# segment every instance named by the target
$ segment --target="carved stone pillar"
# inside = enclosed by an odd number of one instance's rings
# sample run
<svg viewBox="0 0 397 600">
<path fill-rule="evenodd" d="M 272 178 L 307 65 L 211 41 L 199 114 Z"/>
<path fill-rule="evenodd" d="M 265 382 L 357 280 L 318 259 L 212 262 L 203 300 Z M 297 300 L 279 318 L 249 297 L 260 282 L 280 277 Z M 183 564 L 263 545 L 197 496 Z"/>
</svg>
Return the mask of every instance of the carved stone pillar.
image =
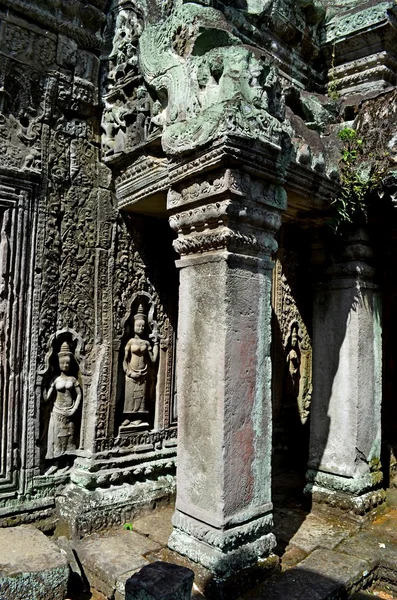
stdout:
<svg viewBox="0 0 397 600">
<path fill-rule="evenodd" d="M 271 486 L 270 482 L 272 431 L 270 340 L 272 253 L 278 248 L 274 236 L 281 224 L 280 208 L 286 207 L 284 189 L 225 168 L 207 180 L 169 193 L 168 200 L 171 227 L 179 234 L 173 245 L 182 258 L 176 263 L 180 270 L 179 314 L 177 354 L 178 408 L 178 455 L 176 511 L 173 520 L 174 529 L 169 541 L 169 547 L 204 565 L 222 579 L 232 572 L 256 563 L 259 557 L 268 556 L 275 544 L 272 528 Z"/>
<path fill-rule="evenodd" d="M 384 492 L 380 487 L 382 476 L 380 468 L 381 422 L 381 340 L 380 299 L 377 286 L 373 280 L 374 270 L 369 264 L 372 254 L 365 232 L 359 231 L 349 237 L 342 252 L 341 261 L 336 263 L 328 270 L 329 280 L 318 286 L 315 297 L 313 316 L 313 394 L 312 398 L 310 451 L 307 492 L 311 492 L 314 503 L 326 503 L 362 515 L 384 500 Z"/>
</svg>

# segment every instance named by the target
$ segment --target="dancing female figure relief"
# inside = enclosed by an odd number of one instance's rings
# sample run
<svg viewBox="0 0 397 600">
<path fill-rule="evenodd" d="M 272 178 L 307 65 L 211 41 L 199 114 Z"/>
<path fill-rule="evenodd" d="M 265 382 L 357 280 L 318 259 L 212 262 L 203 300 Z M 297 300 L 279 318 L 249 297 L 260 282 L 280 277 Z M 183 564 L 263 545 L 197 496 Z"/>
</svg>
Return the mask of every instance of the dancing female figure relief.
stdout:
<svg viewBox="0 0 397 600">
<path fill-rule="evenodd" d="M 147 406 L 148 398 L 150 391 L 149 383 L 150 369 L 150 364 L 155 364 L 158 358 L 159 346 L 159 342 L 156 328 L 151 335 L 154 341 L 153 348 L 150 341 L 144 338 L 147 320 L 143 306 L 139 305 L 137 312 L 134 316 L 134 337 L 127 341 L 124 355 L 123 368 L 125 375 L 125 393 L 123 414 L 125 418 L 121 426 L 143 427 L 148 426 L 149 411 Z"/>
<path fill-rule="evenodd" d="M 62 471 L 66 471 L 71 466 L 62 458 L 75 455 L 77 449 L 75 416 L 81 402 L 82 394 L 81 388 L 77 379 L 69 373 L 73 357 L 72 353 L 67 342 L 61 344 L 60 352 L 58 354 L 60 375 L 53 379 L 45 396 L 45 402 L 52 402 L 50 417 L 48 426 L 46 459 L 55 461 L 53 465 L 47 470 L 46 475 L 50 475 L 61 469 L 61 463 L 66 462 L 62 467 Z"/>
</svg>

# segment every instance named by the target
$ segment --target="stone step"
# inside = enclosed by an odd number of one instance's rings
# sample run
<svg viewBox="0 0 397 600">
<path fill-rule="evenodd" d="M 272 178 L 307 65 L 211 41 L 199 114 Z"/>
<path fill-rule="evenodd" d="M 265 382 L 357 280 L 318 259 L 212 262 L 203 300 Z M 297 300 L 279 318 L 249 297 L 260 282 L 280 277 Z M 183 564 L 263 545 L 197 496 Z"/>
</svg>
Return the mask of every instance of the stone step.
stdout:
<svg viewBox="0 0 397 600">
<path fill-rule="evenodd" d="M 0 529 L 0 600 L 66 600 L 69 575 L 69 568 L 66 556 L 57 546 L 41 532 L 32 525 L 19 525 L 21 526 Z"/>
<path fill-rule="evenodd" d="M 124 600 L 125 594 L 125 584 L 127 579 L 149 562 L 144 555 L 160 549 L 162 545 L 133 531 L 120 529 L 103 534 L 95 534 L 73 544 L 74 550 L 83 569 L 84 574 L 90 586 L 100 592 L 107 598 L 118 600 Z"/>
</svg>

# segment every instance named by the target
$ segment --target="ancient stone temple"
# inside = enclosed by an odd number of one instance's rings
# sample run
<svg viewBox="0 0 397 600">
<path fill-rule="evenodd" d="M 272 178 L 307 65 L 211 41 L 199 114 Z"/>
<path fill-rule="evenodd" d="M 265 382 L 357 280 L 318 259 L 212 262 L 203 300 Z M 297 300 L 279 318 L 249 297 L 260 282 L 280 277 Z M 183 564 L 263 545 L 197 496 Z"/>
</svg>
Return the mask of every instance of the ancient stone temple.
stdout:
<svg viewBox="0 0 397 600">
<path fill-rule="evenodd" d="M 395 267 L 397 263 L 396 159 L 397 6 L 393 0 L 0 0 L 0 519 L 3 526 L 52 520 L 71 536 L 78 537 L 132 520 L 140 509 L 177 496 L 169 547 L 208 569 L 220 580 L 271 555 L 275 544 L 272 515 L 272 477 L 287 465 L 298 473 L 314 510 L 327 505 L 361 519 L 384 501 L 386 487 L 393 484 L 397 438 L 396 421 Z"/>
</svg>

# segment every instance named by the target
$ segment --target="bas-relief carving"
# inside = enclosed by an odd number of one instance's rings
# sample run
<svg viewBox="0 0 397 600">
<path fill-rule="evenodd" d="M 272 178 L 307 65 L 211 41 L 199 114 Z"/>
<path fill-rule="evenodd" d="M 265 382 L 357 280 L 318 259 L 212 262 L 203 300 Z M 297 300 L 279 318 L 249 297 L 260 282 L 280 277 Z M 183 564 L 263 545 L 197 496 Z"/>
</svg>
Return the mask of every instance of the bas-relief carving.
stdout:
<svg viewBox="0 0 397 600">
<path fill-rule="evenodd" d="M 70 349 L 68 342 L 64 341 L 61 345 L 58 354 L 59 373 L 51 382 L 49 388 L 44 395 L 44 402 L 49 405 L 50 414 L 49 421 L 46 425 L 46 452 L 45 459 L 54 462 L 45 474 L 50 475 L 61 469 L 68 470 L 71 464 L 62 465 L 61 461 L 62 457 L 69 459 L 74 456 L 78 447 L 76 418 L 82 398 L 82 391 L 78 378 L 71 374 L 74 356 Z"/>
<path fill-rule="evenodd" d="M 155 375 L 153 367 L 157 364 L 159 349 L 159 342 L 156 322 L 151 318 L 149 322 L 143 303 L 139 303 L 133 319 L 133 328 L 134 336 L 127 341 L 124 352 L 123 368 L 125 375 L 125 381 L 122 428 L 125 432 L 127 427 L 132 431 L 138 428 L 149 428 L 149 421 L 150 405 L 154 403 L 151 397 L 155 388 Z M 145 331 L 148 325 L 152 330 L 149 336 L 153 339 L 153 344 L 145 338 Z"/>
<path fill-rule="evenodd" d="M 131 7 L 109 12 L 107 30 L 104 37 L 111 40 L 111 45 L 106 62 L 107 66 L 103 75 L 103 88 L 104 102 L 101 127 L 102 131 L 102 148 L 105 160 L 122 152 L 127 152 L 158 136 L 160 132 L 160 125 L 157 121 L 157 116 L 160 111 L 158 99 L 152 98 L 142 79 L 138 65 L 138 53 L 137 49 L 139 37 L 142 32 L 143 23 L 141 14 Z"/>
<path fill-rule="evenodd" d="M 132 444 L 138 430 L 153 429 L 166 429 L 175 425 L 174 412 L 174 398 L 175 392 L 174 371 L 175 317 L 172 306 L 173 284 L 168 271 L 172 264 L 171 252 L 169 263 L 160 261 L 157 252 L 155 257 L 147 245 L 147 234 L 142 221 L 122 213 L 118 219 L 116 241 L 116 256 L 113 286 L 113 318 L 115 343 L 117 347 L 114 356 L 114 364 L 119 366 L 114 374 L 113 385 L 118 389 L 113 389 L 116 412 L 115 432 L 130 440 L 127 444 Z M 112 432 L 108 430 L 108 436 L 112 436 Z M 97 442 L 102 446 L 105 441 Z M 157 234 L 161 235 L 161 227 Z"/>
<path fill-rule="evenodd" d="M 159 97 L 163 96 L 167 103 L 156 119 L 163 124 L 162 144 L 165 151 L 171 154 L 176 154 L 201 146 L 211 139 L 231 132 L 249 136 L 279 145 L 283 118 L 283 98 L 280 85 L 273 68 L 264 62 L 256 59 L 252 53 L 241 45 L 239 40 L 227 30 L 226 24 L 222 24 L 222 14 L 212 8 L 191 4 L 175 9 L 171 16 L 160 23 L 146 26 L 139 40 L 140 64 L 145 82 L 154 88 Z M 208 23 L 217 23 L 216 29 Z"/>
<path fill-rule="evenodd" d="M 296 264 L 296 257 L 292 252 L 288 253 L 282 246 L 278 253 L 274 272 L 273 307 L 281 338 L 282 348 L 284 355 L 284 367 L 279 361 L 277 369 L 284 372 L 276 375 L 278 379 L 282 378 L 282 386 L 276 383 L 275 395 L 281 394 L 284 402 L 288 404 L 295 403 L 298 411 L 300 420 L 302 424 L 306 423 L 310 412 L 312 389 L 312 355 L 311 340 L 307 327 L 299 309 L 296 298 L 296 276 L 290 267 Z"/>
<path fill-rule="evenodd" d="M 134 11 L 122 9 L 117 15 L 115 19 L 113 40 L 112 41 L 112 48 L 108 58 L 109 64 L 107 76 L 108 82 L 108 89 L 110 89 L 119 83 L 124 83 L 126 79 L 138 75 L 138 64 L 137 51 L 138 39 L 142 32 L 142 25 L 138 16 Z"/>
</svg>

